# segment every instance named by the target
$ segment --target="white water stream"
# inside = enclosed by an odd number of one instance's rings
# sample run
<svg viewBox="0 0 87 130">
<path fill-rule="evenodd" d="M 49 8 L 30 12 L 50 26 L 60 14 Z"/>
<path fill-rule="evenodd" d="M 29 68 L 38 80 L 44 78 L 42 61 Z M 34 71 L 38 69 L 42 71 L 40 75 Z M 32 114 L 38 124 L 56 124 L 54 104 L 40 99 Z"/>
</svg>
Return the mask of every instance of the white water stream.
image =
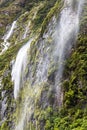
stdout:
<svg viewBox="0 0 87 130">
<path fill-rule="evenodd" d="M 16 58 L 15 64 L 13 65 L 12 74 L 12 79 L 14 82 L 14 94 L 15 100 L 18 96 L 18 92 L 19 94 L 20 88 L 21 88 L 23 84 L 22 84 L 24 79 L 24 75 L 26 67 L 27 61 L 27 52 L 30 47 L 30 45 L 32 41 L 32 39 L 30 39 L 19 51 Z"/>
<path fill-rule="evenodd" d="M 61 106 L 61 105 L 63 98 L 61 91 L 61 82 L 64 66 L 64 60 L 66 59 L 66 55 L 69 55 L 69 53 L 71 50 L 72 45 L 75 41 L 77 37 L 79 29 L 79 22 L 80 14 L 82 10 L 82 6 L 84 2 L 84 0 L 65 0 L 64 3 L 64 8 L 61 12 L 60 22 L 59 23 L 57 28 L 55 37 L 56 43 L 55 56 L 59 57 L 58 58 L 58 71 L 56 76 L 55 83 L 57 93 L 57 97 L 59 106 Z"/>
<path fill-rule="evenodd" d="M 12 24 L 12 25 L 6 36 L 4 38 L 4 42 L 7 42 L 8 40 L 11 36 L 15 27 L 16 27 L 16 22 L 15 20 Z"/>
<path fill-rule="evenodd" d="M 7 33 L 8 34 L 3 35 L 5 36 L 3 37 L 4 41 L 2 44 L 3 48 L 0 54 L 0 55 L 4 53 L 2 52 L 5 52 L 8 48 L 10 45 L 10 43 L 8 41 L 11 36 L 12 36 L 13 32 L 16 27 L 16 21 L 13 21 L 12 25 L 11 26 L 11 27 Z"/>
</svg>

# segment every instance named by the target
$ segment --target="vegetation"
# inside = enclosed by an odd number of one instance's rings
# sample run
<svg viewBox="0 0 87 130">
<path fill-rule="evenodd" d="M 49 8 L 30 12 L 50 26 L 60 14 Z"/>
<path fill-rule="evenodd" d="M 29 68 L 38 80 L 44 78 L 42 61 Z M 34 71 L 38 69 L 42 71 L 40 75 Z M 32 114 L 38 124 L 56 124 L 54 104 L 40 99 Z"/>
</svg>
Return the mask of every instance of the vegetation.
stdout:
<svg viewBox="0 0 87 130">
<path fill-rule="evenodd" d="M 81 26 L 77 41 L 76 46 L 72 48 L 72 51 L 70 55 L 69 59 L 67 59 L 64 72 L 64 76 L 62 80 L 62 88 L 64 96 L 63 105 L 61 109 L 58 108 L 55 102 L 55 98 L 53 89 L 50 90 L 53 84 L 53 82 L 49 83 L 51 78 L 52 80 L 57 69 L 53 64 L 48 73 L 48 82 L 46 85 L 45 83 L 41 84 L 41 91 L 38 92 L 37 97 L 37 98 L 32 94 L 34 90 L 33 88 L 28 94 L 30 95 L 31 99 L 35 98 L 34 103 L 35 107 L 35 111 L 32 115 L 31 119 L 28 123 L 26 127 L 26 130 L 30 130 L 28 129 L 31 128 L 31 130 L 35 130 L 37 126 L 37 130 L 44 130 L 42 129 L 49 130 L 87 130 L 87 29 L 86 25 L 87 19 L 87 17 L 84 13 L 84 17 L 81 20 Z M 32 76 L 30 77 L 35 77 L 36 68 L 38 63 L 38 58 L 40 55 L 38 48 L 40 44 L 40 39 L 43 39 L 43 35 L 46 31 L 47 27 L 53 16 L 55 16 L 58 20 L 60 9 L 61 11 L 62 4 L 61 0 L 29 0 L 22 0 L 14 0 L 16 1 L 11 0 L 0 4 L 0 25 L 1 27 L 0 32 L 0 36 L 1 38 L 6 30 L 6 26 L 10 24 L 13 20 L 18 18 L 19 17 L 18 23 L 18 27 L 15 31 L 14 37 L 11 38 L 10 41 L 12 44 L 6 52 L 2 55 L 0 55 L 0 77 L 2 77 L 2 86 L 0 89 L 0 100 L 3 101 L 2 96 L 2 91 L 6 91 L 5 97 L 7 97 L 7 101 L 6 116 L 7 120 L 3 122 L 1 126 L 0 125 L 0 130 L 10 130 L 13 124 L 12 119 L 13 117 L 14 119 L 14 114 L 13 114 L 16 106 L 13 97 L 13 84 L 11 80 L 11 68 L 12 70 L 11 62 L 16 56 L 18 51 L 22 45 L 26 43 L 29 39 L 31 35 L 31 34 L 30 33 L 34 33 L 32 35 L 35 36 L 34 40 L 31 44 L 29 53 L 28 62 L 29 67 L 26 71 L 27 76 L 29 72 L 29 68 L 32 71 Z M 31 21 L 31 29 L 29 33 L 28 37 L 24 40 L 20 40 L 20 36 L 19 36 L 20 34 L 22 38 L 22 32 L 24 31 L 25 27 L 26 26 L 22 27 L 23 23 L 25 24 L 29 22 L 30 19 Z M 20 101 L 21 103 L 22 99 L 24 104 L 23 96 L 23 89 L 22 89 L 17 103 L 18 107 L 21 107 Z M 36 16 L 34 20 L 32 20 L 33 14 L 32 8 L 33 10 L 33 7 L 35 12 L 36 6 L 38 7 Z M 17 37 L 17 44 L 14 44 L 14 43 Z M 86 6 L 83 10 L 87 10 Z M 50 44 L 46 43 L 44 43 L 48 46 Z M 42 7 L 37 5 L 42 4 Z M 0 41 L 2 44 L 2 38 Z M 46 102 L 50 104 L 46 105 Z M 36 37 L 35 35 L 36 32 Z M 43 98 L 43 103 L 42 101 Z"/>
</svg>

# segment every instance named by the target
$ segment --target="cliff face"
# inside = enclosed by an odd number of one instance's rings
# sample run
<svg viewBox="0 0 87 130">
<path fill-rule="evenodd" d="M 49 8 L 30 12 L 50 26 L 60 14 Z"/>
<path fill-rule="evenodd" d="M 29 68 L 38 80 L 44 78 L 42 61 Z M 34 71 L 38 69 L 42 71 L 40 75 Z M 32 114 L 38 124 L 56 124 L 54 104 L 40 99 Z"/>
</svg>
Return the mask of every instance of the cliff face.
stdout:
<svg viewBox="0 0 87 130">
<path fill-rule="evenodd" d="M 29 0 L 31 1 L 25 0 L 12 0 L 8 1 L 2 0 L 0 3 L 0 66 L 0 123 L 0 130 L 63 130 L 87 130 L 87 81 L 87 32 L 87 4 L 86 0 L 83 2 L 85 3 L 83 6 L 77 0 L 75 4 L 73 1 L 69 4 L 67 0 L 66 2 L 59 0 L 43 0 Z M 79 19 L 79 24 L 77 23 Z"/>
</svg>

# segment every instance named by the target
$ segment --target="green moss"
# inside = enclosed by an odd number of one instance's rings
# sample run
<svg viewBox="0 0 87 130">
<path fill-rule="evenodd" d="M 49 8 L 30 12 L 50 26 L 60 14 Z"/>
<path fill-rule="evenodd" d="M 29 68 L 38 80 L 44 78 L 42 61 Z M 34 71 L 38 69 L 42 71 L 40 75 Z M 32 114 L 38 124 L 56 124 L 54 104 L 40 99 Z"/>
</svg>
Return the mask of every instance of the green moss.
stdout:
<svg viewBox="0 0 87 130">
<path fill-rule="evenodd" d="M 15 117 L 19 115 L 21 115 L 21 109 L 24 104 L 26 97 L 26 93 L 33 102 L 34 100 L 35 109 L 34 113 L 33 113 L 31 121 L 27 123 L 25 130 L 32 129 L 30 130 L 35 130 L 37 125 L 37 129 L 40 130 L 43 128 L 46 130 L 87 130 L 87 47 L 87 43 L 86 28 L 84 32 L 85 25 L 83 24 L 86 23 L 87 18 L 86 17 L 82 20 L 85 21 L 81 25 L 81 33 L 80 33 L 78 38 L 76 47 L 69 58 L 66 63 L 64 76 L 63 79 L 64 81 L 62 86 L 64 93 L 64 98 L 63 107 L 59 112 L 59 110 L 55 105 L 54 101 L 56 97 L 53 97 L 54 94 L 52 90 L 50 90 L 51 85 L 49 84 L 41 84 L 41 86 L 33 86 L 35 87 L 39 87 L 41 91 L 38 91 L 37 95 L 33 95 L 34 88 L 30 89 L 27 91 L 23 89 L 20 91 L 20 95 L 17 103 L 19 110 L 17 108 L 17 112 L 14 118 L 17 121 Z M 29 53 L 29 65 L 34 67 L 32 67 L 33 78 L 35 73 L 37 64 L 39 62 L 38 59 L 39 54 L 38 47 L 40 42 L 38 42 L 41 37 L 45 31 L 47 26 L 49 22 L 53 16 L 58 14 L 61 8 L 62 3 L 61 1 L 57 1 L 55 5 L 54 7 L 54 5 L 55 1 L 50 0 L 50 5 L 48 1 L 38 10 L 37 16 L 35 19 L 33 28 L 34 27 L 38 29 L 40 25 L 41 30 L 39 30 L 37 37 L 31 44 Z M 11 71 L 10 70 L 10 62 L 16 55 L 20 47 L 29 39 L 25 39 L 27 40 L 16 45 L 12 45 L 1 57 L 0 55 L 0 75 L 4 75 L 2 74 L 7 70 Z M 12 94 L 13 90 L 13 85 L 12 85 L 10 72 L 9 71 L 8 75 L 3 78 L 3 86 L 4 84 L 3 90 L 7 90 L 6 96 L 8 96 L 8 102 L 7 100 L 8 106 L 8 116 L 6 117 L 10 118 L 10 109 L 12 110 L 14 107 L 9 108 L 9 104 L 14 102 L 9 95 Z M 22 27 L 23 22 L 28 21 L 30 17 L 29 16 L 29 11 L 27 14 L 23 15 L 20 18 L 18 22 L 19 24 L 21 23 L 20 29 L 21 35 L 23 30 Z M 48 79 L 55 75 L 54 74 L 57 70 L 57 69 L 52 62 L 51 68 L 50 66 L 48 74 Z M 26 9 L 27 10 L 33 6 L 34 2 L 35 1 L 31 1 L 31 6 L 29 2 L 28 5 L 24 4 L 22 5 L 18 5 L 19 9 L 20 10 L 20 6 L 24 7 L 23 13 Z M 6 123 L 3 123 L 0 129 L 1 130 L 9 130 L 8 126 L 10 126 L 8 122 L 4 122 Z M 10 19 L 7 16 L 6 22 L 9 21 L 11 22 L 15 15 Z M 49 102 L 50 105 L 43 107 L 43 103 L 44 104 Z M 16 38 L 16 36 L 14 36 L 11 41 L 14 42 Z M 0 33 L 2 35 L 4 31 L 3 27 Z M 44 99 L 42 103 L 43 95 L 46 94 L 45 98 Z M 3 14 L 3 18 L 1 15 L 1 19 L 5 19 L 5 17 Z M 12 10 L 14 15 L 15 10 Z M 50 44 L 53 41 L 49 41 Z M 26 70 L 26 73 L 28 73 L 28 70 Z M 10 119 L 9 122 L 12 121 L 12 119 Z M 25 87 L 28 86 L 29 85 L 25 85 Z M 7 9 L 10 9 L 11 5 L 10 7 Z M 29 7 L 27 6 L 30 5 Z M 50 40 L 52 39 L 47 39 Z M 50 91 L 49 93 L 47 92 Z"/>
<path fill-rule="evenodd" d="M 37 16 L 34 21 L 34 25 L 36 25 L 33 27 L 37 27 L 41 25 L 43 21 L 47 14 L 54 5 L 56 1 L 57 0 L 52 1 L 52 0 L 48 1 L 46 1 L 44 2 L 44 6 L 40 9 L 39 10 L 37 14 Z"/>
<path fill-rule="evenodd" d="M 0 56 L 0 64 L 1 62 L 0 67 L 0 75 L 2 75 L 5 70 L 10 67 L 10 63 L 13 59 L 13 57 L 15 57 L 19 49 L 23 44 L 27 42 L 28 39 L 24 39 L 26 40 L 18 44 L 14 45 L 7 50 L 4 54 Z"/>
<path fill-rule="evenodd" d="M 9 127 L 7 121 L 3 123 L 0 129 L 1 130 L 9 130 Z"/>
<path fill-rule="evenodd" d="M 53 7 L 52 9 L 51 7 L 51 9 L 48 13 L 42 24 L 42 27 L 40 36 L 42 36 L 49 22 L 54 15 L 55 14 L 56 15 L 57 13 L 57 16 L 60 11 L 62 3 L 61 0 L 60 0 L 58 1 L 57 1 Z"/>
</svg>

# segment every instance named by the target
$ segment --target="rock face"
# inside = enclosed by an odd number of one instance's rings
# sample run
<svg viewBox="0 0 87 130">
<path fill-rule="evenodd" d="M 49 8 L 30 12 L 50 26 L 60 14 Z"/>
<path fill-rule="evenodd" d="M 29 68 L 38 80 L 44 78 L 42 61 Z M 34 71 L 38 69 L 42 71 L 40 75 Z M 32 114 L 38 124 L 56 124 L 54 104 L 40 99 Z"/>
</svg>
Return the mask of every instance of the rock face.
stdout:
<svg viewBox="0 0 87 130">
<path fill-rule="evenodd" d="M 0 34 L 0 94 L 0 130 L 66 130 L 87 130 L 87 75 L 87 47 L 86 49 L 87 43 L 87 7 L 86 9 L 87 4 L 86 0 L 78 0 L 80 1 L 68 0 L 63 1 L 61 0 L 37 0 L 39 1 L 31 0 L 13 0 L 8 1 L 4 0 L 0 0 L 0 27 L 1 25 Z M 3 47 L 2 45 L 5 41 L 9 43 L 9 45 L 6 50 L 2 53 Z M 5 39 L 9 32 L 12 32 L 9 38 Z M 13 29 L 12 23 L 15 23 L 16 20 L 16 25 Z"/>
<path fill-rule="evenodd" d="M 9 0 L 1 0 L 0 3 L 0 5 L 8 1 Z"/>
</svg>

